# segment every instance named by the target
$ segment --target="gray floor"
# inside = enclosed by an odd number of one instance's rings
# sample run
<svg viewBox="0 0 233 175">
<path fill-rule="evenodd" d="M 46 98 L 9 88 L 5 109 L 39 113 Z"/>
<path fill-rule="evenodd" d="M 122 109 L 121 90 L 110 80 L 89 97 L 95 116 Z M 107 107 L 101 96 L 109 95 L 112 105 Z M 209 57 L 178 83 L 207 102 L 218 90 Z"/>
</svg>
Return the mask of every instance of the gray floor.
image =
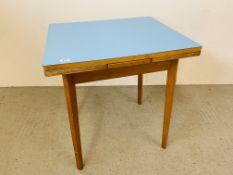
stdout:
<svg viewBox="0 0 233 175">
<path fill-rule="evenodd" d="M 0 174 L 5 175 L 62 175 L 66 174 L 73 175 L 81 174 L 86 175 L 109 175 L 113 174 L 122 175 L 143 175 L 162 174 L 167 175 L 196 174 L 221 174 L 228 175 L 233 174 L 233 85 L 208 85 L 203 86 L 177 86 L 174 105 L 173 116 L 171 124 L 167 150 L 160 149 L 164 96 L 164 86 L 148 86 L 144 87 L 143 105 L 139 106 L 136 102 L 136 87 L 81 87 L 77 88 L 78 95 L 80 118 L 83 152 L 85 167 L 81 172 L 76 169 L 63 91 L 62 87 L 5 88 L 0 88 Z"/>
</svg>

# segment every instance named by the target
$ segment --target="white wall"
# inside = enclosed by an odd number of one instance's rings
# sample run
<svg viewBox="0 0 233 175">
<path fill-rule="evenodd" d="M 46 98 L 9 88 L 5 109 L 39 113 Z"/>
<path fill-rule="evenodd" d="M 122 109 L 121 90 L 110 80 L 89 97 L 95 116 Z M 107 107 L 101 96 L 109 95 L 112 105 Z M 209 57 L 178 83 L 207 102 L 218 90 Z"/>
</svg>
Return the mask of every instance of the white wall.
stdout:
<svg viewBox="0 0 233 175">
<path fill-rule="evenodd" d="M 41 65 L 42 60 L 47 29 L 49 23 L 104 19 L 144 16 L 152 16 L 197 41 L 203 45 L 203 51 L 201 57 L 188 58 L 180 61 L 178 76 L 178 84 L 233 84 L 233 0 L 134 0 L 0 0 L 0 86 L 33 86 L 62 85 L 61 77 L 54 77 L 48 78 L 44 77 Z M 92 85 L 111 85 L 136 84 L 135 77 L 131 77 L 92 83 Z M 163 84 L 165 81 L 165 73 L 154 73 L 145 76 L 145 84 Z"/>
</svg>

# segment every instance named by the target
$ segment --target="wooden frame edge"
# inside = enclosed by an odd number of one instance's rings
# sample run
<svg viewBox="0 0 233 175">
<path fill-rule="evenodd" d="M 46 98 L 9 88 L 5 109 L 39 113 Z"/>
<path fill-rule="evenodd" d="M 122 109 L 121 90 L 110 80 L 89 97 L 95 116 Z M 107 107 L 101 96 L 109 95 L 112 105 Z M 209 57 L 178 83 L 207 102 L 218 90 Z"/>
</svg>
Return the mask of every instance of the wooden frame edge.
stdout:
<svg viewBox="0 0 233 175">
<path fill-rule="evenodd" d="M 52 76 L 64 74 L 68 74 L 82 72 L 87 72 L 97 70 L 103 70 L 107 69 L 107 65 L 109 64 L 128 61 L 132 61 L 150 58 L 152 59 L 152 62 L 166 61 L 171 60 L 187 57 L 196 56 L 200 55 L 202 47 L 197 47 L 195 48 L 191 48 L 179 50 L 164 52 L 163 52 L 141 55 L 126 57 L 107 59 L 97 60 L 93 61 L 74 63 L 67 64 L 63 64 L 48 66 L 43 66 L 45 76 Z"/>
</svg>

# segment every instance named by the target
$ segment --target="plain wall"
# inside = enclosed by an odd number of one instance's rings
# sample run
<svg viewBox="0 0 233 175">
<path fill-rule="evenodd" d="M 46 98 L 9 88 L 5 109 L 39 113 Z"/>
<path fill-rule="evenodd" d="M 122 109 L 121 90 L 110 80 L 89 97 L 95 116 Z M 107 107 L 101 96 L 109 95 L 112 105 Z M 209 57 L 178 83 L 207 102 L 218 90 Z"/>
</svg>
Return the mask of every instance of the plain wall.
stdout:
<svg viewBox="0 0 233 175">
<path fill-rule="evenodd" d="M 22 0 L 18 1 L 14 0 L 0 0 L 0 86 L 37 86 L 62 85 L 62 80 L 60 76 L 48 78 L 44 76 L 41 64 L 42 62 L 48 25 L 49 23 L 107 19 L 144 16 L 151 16 L 200 43 L 203 47 L 203 51 L 200 57 L 187 58 L 180 61 L 178 75 L 178 84 L 233 84 L 233 0 L 227 0 L 149 0 L 68 0 Z M 127 85 L 136 84 L 136 77 L 130 77 L 91 83 L 91 85 Z M 165 84 L 166 72 L 155 73 L 147 74 L 144 79 L 145 84 Z"/>
</svg>

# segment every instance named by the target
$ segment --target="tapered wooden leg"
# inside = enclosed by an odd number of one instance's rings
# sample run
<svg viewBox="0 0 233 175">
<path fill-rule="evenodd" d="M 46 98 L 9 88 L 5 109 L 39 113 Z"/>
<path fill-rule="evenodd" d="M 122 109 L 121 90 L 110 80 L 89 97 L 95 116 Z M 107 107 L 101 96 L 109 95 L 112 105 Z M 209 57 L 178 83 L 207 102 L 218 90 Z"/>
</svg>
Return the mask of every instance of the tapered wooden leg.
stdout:
<svg viewBox="0 0 233 175">
<path fill-rule="evenodd" d="M 176 76 L 177 72 L 178 60 L 173 60 L 172 62 L 171 60 L 171 65 L 169 67 L 167 74 L 166 94 L 165 101 L 164 117 L 163 126 L 162 143 L 162 148 L 166 148 L 167 144 L 168 133 L 169 129 L 171 115 L 173 102 L 174 90 L 176 82 Z"/>
<path fill-rule="evenodd" d="M 78 112 L 77 102 L 76 95 L 75 83 L 74 83 L 72 75 L 63 75 L 64 90 L 65 92 L 67 107 L 68 112 L 69 116 L 69 120 L 71 133 L 73 142 L 73 144 L 75 155 L 76 160 L 77 168 L 81 170 L 83 167 L 82 152 L 81 148 L 80 133 L 79 125 Z"/>
<path fill-rule="evenodd" d="M 139 74 L 138 77 L 138 104 L 142 104 L 142 93 L 143 79 L 143 74 Z"/>
</svg>

